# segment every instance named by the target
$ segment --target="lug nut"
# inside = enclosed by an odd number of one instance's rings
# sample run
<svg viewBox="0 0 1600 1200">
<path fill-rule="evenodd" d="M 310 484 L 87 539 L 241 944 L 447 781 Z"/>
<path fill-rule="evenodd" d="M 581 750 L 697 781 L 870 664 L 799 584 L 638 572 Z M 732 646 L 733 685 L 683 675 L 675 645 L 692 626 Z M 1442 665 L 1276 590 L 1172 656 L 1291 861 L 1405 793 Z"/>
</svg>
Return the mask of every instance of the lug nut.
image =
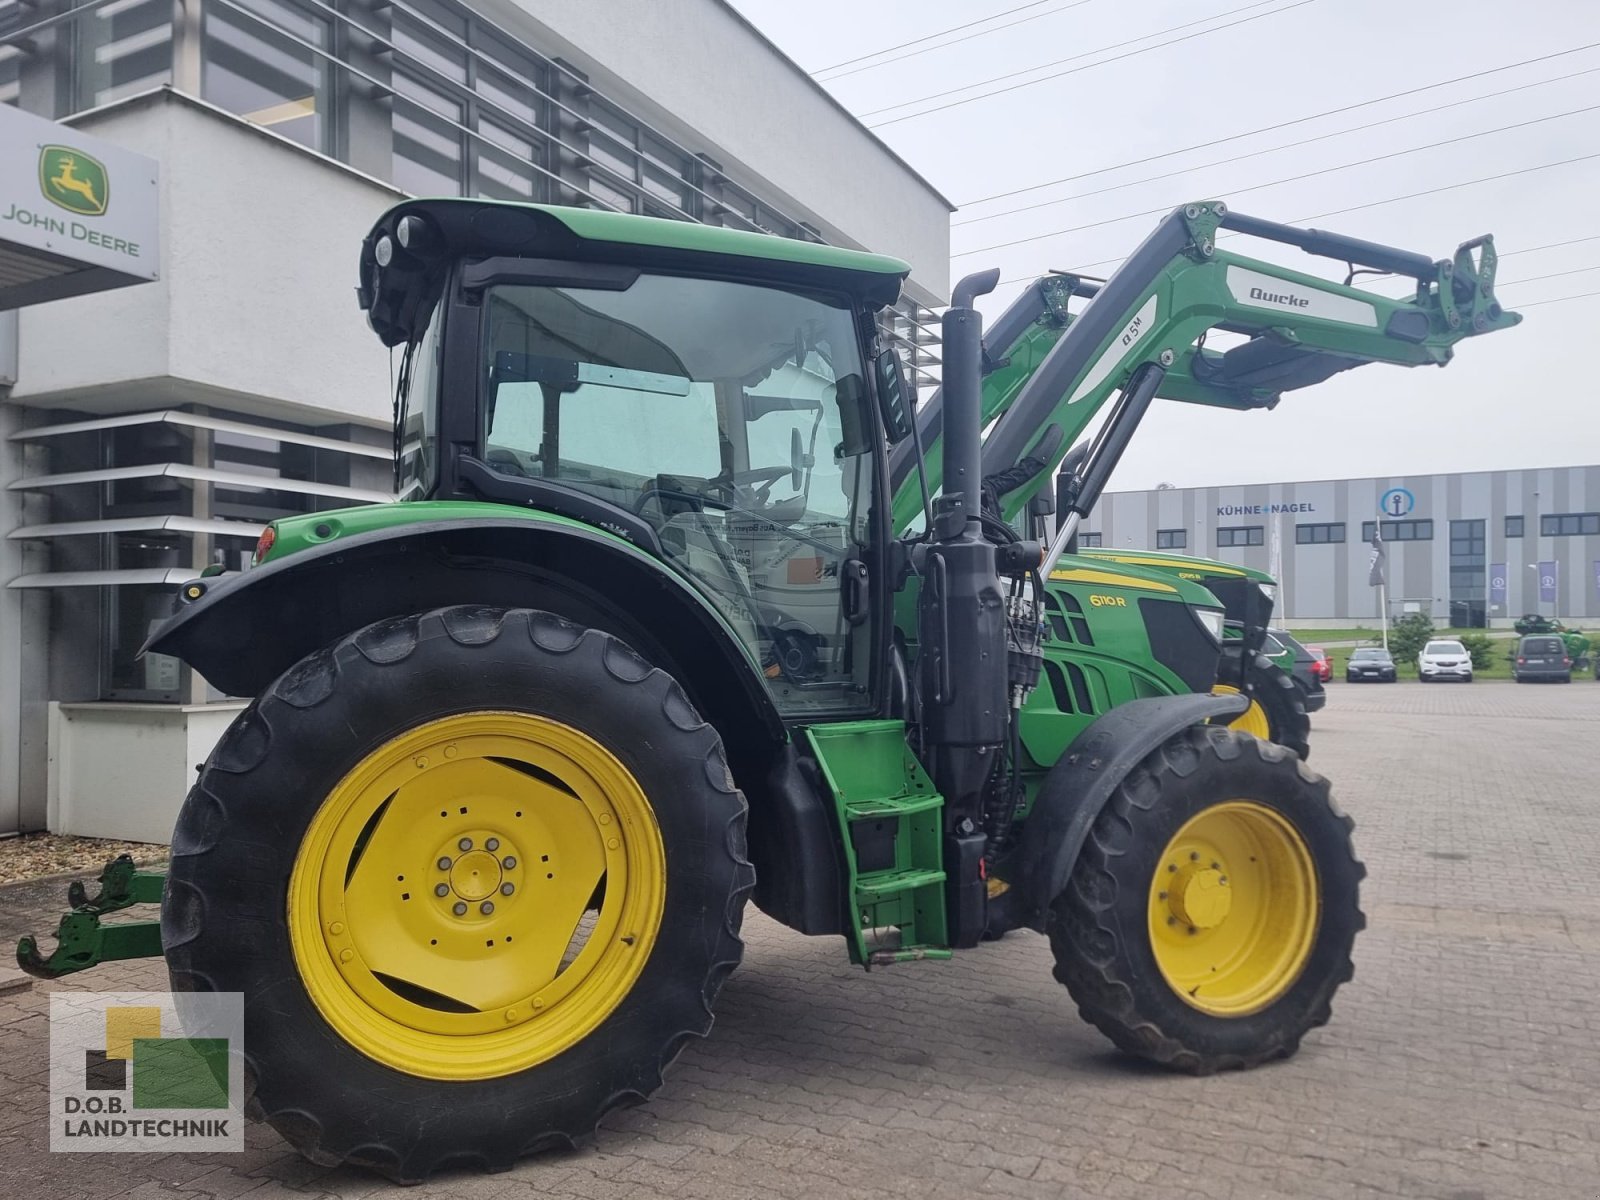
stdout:
<svg viewBox="0 0 1600 1200">
<path fill-rule="evenodd" d="M 502 860 L 502 866 L 506 869 L 514 869 L 517 865 L 517 859 L 513 856 L 509 855 Z"/>
<path fill-rule="evenodd" d="M 447 856 L 441 856 L 438 860 L 436 865 L 438 870 L 447 871 L 452 867 L 452 860 Z"/>
<path fill-rule="evenodd" d="M 1200 856 L 1197 852 L 1191 852 L 1190 857 L 1189 855 L 1191 861 L 1198 861 Z M 467 848 L 467 845 L 463 845 L 463 849 Z"/>
<path fill-rule="evenodd" d="M 500 844 L 498 838 L 492 837 L 486 840 L 485 847 L 487 850 L 492 852 L 497 850 Z"/>
<path fill-rule="evenodd" d="M 484 915 L 489 915 L 493 913 L 494 909 L 494 904 L 490 901 L 484 901 L 480 906 L 480 912 Z"/>
<path fill-rule="evenodd" d="M 501 895 L 509 896 L 513 894 L 514 890 L 514 885 L 508 882 L 501 885 L 500 889 Z"/>
<path fill-rule="evenodd" d="M 459 917 L 466 915 L 468 908 L 466 902 L 457 901 L 453 907 L 453 914 Z"/>
<path fill-rule="evenodd" d="M 449 894 L 450 889 L 447 884 L 441 883 L 434 888 L 435 895 L 442 898 Z"/>
<path fill-rule="evenodd" d="M 464 837 L 458 841 L 458 847 L 462 852 L 470 851 L 473 847 L 472 838 Z"/>
</svg>

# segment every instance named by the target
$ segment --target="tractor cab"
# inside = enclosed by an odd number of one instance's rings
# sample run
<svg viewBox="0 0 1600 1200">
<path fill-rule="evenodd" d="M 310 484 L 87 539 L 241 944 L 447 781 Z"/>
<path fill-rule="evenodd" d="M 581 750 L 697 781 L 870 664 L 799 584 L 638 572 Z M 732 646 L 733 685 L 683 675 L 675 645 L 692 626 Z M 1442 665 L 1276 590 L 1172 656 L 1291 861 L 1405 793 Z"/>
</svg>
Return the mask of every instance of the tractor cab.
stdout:
<svg viewBox="0 0 1600 1200">
<path fill-rule="evenodd" d="M 400 438 L 397 489 L 402 500 L 481 500 L 532 506 L 611 531 L 645 549 L 692 581 L 737 633 L 786 715 L 870 709 L 878 627 L 867 598 L 885 531 L 874 531 L 881 458 L 880 406 L 894 418 L 907 402 L 897 359 L 877 346 L 875 311 L 895 299 L 908 266 L 895 259 L 668 221 L 616 221 L 612 213 L 431 199 L 402 205 L 384 218 L 364 246 L 362 302 L 383 341 L 407 346 L 398 396 Z M 626 261 L 615 239 L 627 235 Z"/>
</svg>

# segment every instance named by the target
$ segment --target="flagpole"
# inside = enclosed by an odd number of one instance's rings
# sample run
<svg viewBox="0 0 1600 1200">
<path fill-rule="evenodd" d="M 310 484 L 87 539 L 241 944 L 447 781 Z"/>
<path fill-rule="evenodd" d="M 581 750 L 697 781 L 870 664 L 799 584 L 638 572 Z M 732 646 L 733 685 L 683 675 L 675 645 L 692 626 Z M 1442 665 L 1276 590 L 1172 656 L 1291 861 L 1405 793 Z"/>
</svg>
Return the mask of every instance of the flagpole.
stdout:
<svg viewBox="0 0 1600 1200">
<path fill-rule="evenodd" d="M 1387 632 L 1387 605 L 1386 582 L 1379 585 L 1380 599 L 1380 623 L 1383 649 L 1387 652 L 1389 647 Z"/>
</svg>

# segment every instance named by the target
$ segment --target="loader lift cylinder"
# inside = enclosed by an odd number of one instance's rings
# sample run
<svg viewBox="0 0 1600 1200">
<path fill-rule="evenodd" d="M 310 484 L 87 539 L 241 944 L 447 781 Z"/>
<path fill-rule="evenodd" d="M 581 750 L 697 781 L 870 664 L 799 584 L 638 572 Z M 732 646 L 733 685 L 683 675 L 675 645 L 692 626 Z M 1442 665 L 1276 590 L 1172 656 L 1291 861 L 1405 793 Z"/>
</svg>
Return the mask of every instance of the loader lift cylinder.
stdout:
<svg viewBox="0 0 1600 1200">
<path fill-rule="evenodd" d="M 955 947 L 976 946 L 985 926 L 983 803 L 985 790 L 1001 758 L 1008 731 L 1006 621 L 996 564 L 996 547 L 983 536 L 981 521 L 981 418 L 982 320 L 971 302 L 997 285 L 999 271 L 992 270 L 964 278 L 955 288 L 952 305 L 943 318 L 943 492 L 934 505 L 933 528 L 920 556 L 922 581 L 919 603 L 923 746 L 936 787 L 944 797 L 944 864 L 950 941 Z"/>
</svg>

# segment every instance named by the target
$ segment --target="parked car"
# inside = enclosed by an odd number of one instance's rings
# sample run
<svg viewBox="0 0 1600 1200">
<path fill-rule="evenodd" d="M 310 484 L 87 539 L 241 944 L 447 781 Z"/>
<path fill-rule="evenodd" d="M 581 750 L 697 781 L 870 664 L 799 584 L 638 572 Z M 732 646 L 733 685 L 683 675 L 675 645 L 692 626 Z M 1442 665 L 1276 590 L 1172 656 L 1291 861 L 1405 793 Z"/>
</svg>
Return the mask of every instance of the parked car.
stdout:
<svg viewBox="0 0 1600 1200">
<path fill-rule="evenodd" d="M 1420 682 L 1430 682 L 1448 679 L 1458 679 L 1464 682 L 1472 682 L 1473 670 L 1470 655 L 1460 641 L 1442 639 L 1428 642 L 1418 656 L 1417 665 Z"/>
<path fill-rule="evenodd" d="M 1326 694 L 1319 679 L 1313 671 L 1314 661 L 1305 647 L 1283 630 L 1275 630 L 1265 634 L 1260 652 L 1289 677 L 1307 714 L 1320 710 L 1325 704 Z"/>
<path fill-rule="evenodd" d="M 1312 670 L 1313 674 L 1324 684 L 1331 682 L 1332 669 L 1330 660 L 1325 650 L 1321 647 L 1308 645 L 1304 648 L 1313 659 Z"/>
<path fill-rule="evenodd" d="M 1541 680 L 1570 683 L 1572 675 L 1572 661 L 1563 638 L 1555 635 L 1522 636 L 1516 648 L 1513 676 L 1518 683 Z"/>
<path fill-rule="evenodd" d="M 1387 649 L 1372 647 L 1358 649 L 1353 652 L 1347 665 L 1346 680 L 1351 683 L 1368 681 L 1393 682 L 1397 681 L 1397 668 Z"/>
</svg>

